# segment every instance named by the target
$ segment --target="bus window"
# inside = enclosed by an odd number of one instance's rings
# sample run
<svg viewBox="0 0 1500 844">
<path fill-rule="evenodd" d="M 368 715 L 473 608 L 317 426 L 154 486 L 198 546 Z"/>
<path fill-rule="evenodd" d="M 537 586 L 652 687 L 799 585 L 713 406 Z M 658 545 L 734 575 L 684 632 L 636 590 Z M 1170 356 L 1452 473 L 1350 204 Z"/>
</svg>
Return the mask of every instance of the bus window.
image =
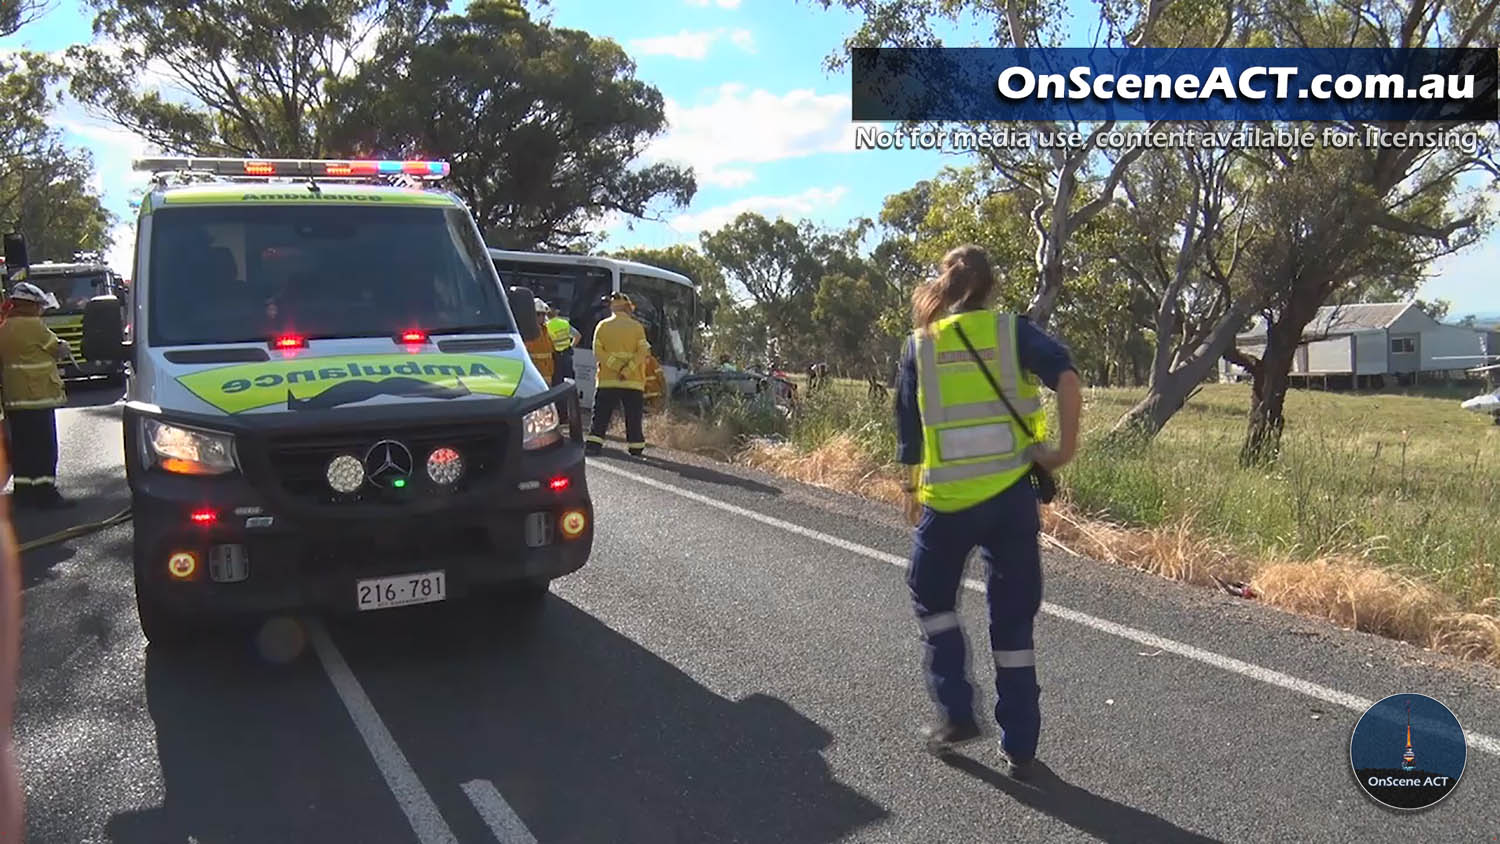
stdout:
<svg viewBox="0 0 1500 844">
<path fill-rule="evenodd" d="M 678 366 L 691 366 L 695 350 L 693 341 L 696 336 L 695 292 L 689 287 L 668 282 L 663 287 L 663 304 L 664 318 L 667 328 L 667 338 L 670 344 Z"/>
<path fill-rule="evenodd" d="M 577 348 L 591 349 L 593 331 L 598 321 L 608 315 L 606 307 L 600 314 L 599 301 L 612 291 L 611 271 L 607 268 L 537 262 L 523 262 L 496 258 L 494 264 L 504 286 L 524 286 L 530 288 L 534 294 L 558 310 L 582 336 Z"/>
<path fill-rule="evenodd" d="M 666 362 L 663 345 L 664 332 L 660 305 L 659 280 L 632 274 L 623 274 L 621 281 L 621 291 L 630 297 L 635 306 L 634 318 L 642 324 L 653 354 L 659 361 Z"/>
</svg>

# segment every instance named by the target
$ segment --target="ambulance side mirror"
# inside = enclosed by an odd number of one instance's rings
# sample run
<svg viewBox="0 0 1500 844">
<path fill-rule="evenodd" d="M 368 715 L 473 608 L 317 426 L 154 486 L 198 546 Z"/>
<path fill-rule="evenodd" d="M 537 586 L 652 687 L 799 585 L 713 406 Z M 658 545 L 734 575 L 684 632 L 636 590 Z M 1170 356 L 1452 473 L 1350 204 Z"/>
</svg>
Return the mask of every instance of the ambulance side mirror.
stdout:
<svg viewBox="0 0 1500 844">
<path fill-rule="evenodd" d="M 523 340 L 529 342 L 540 336 L 540 328 L 537 324 L 535 313 L 535 297 L 530 288 L 516 286 L 508 288 L 508 297 L 510 309 L 514 317 Z"/>
<path fill-rule="evenodd" d="M 119 297 L 112 295 L 94 296 L 86 305 L 83 317 L 82 356 L 84 360 L 110 362 L 126 361 L 129 357 L 130 349 L 124 338 L 124 318 Z"/>
</svg>

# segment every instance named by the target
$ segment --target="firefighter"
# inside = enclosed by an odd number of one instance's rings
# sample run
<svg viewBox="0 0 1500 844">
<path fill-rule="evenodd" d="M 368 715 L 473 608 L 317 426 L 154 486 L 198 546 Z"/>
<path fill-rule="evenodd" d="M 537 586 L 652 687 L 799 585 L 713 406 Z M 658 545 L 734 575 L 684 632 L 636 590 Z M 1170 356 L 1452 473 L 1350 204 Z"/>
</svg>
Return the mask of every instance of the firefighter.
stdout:
<svg viewBox="0 0 1500 844">
<path fill-rule="evenodd" d="M 1082 389 L 1066 348 L 1021 317 L 989 310 L 996 283 L 983 248 L 965 245 L 944 256 L 940 277 L 918 289 L 912 299 L 916 328 L 903 350 L 896 406 L 901 462 L 913 468 L 906 490 L 906 516 L 916 527 L 908 584 L 925 646 L 929 690 L 942 712 L 942 721 L 925 731 L 929 751 L 940 754 L 983 736 L 973 710 L 973 689 L 966 674 L 965 641 L 955 606 L 967 556 L 978 545 L 987 566 L 990 647 L 997 697 L 994 714 L 1001 730 L 1001 749 L 1010 775 L 1024 780 L 1031 770 L 1041 732 L 1032 626 L 1042 600 L 1038 490 L 1051 479 L 1033 471 L 1034 465 L 1051 473 L 1070 461 L 1076 452 Z M 1039 384 L 1058 392 L 1060 432 L 1058 448 L 1047 447 Z"/>
<path fill-rule="evenodd" d="M 597 365 L 596 386 L 590 431 L 586 439 L 586 454 L 599 455 L 616 406 L 621 406 L 625 419 L 628 452 L 633 456 L 642 456 L 646 446 L 643 428 L 645 365 L 651 351 L 643 326 L 630 315 L 635 308 L 627 295 L 616 292 L 607 297 L 611 315 L 599 323 L 594 332 L 593 350 Z"/>
<path fill-rule="evenodd" d="M 535 318 L 540 330 L 537 337 L 525 343 L 529 356 L 546 383 L 553 384 L 555 371 L 555 353 L 553 343 L 547 332 L 546 321 L 547 323 L 548 306 L 543 300 L 535 299 Z"/>
<path fill-rule="evenodd" d="M 45 308 L 58 306 L 54 297 L 29 282 L 19 282 L 11 289 L 5 319 L 0 324 L 0 392 L 3 396 L 3 411 L 8 424 L 14 486 L 13 502 L 17 507 L 62 508 L 76 503 L 61 496 L 57 488 L 56 474 L 58 455 L 55 409 L 67 401 L 57 366 L 58 360 L 71 357 L 71 349 L 46 326 L 41 317 Z"/>
</svg>

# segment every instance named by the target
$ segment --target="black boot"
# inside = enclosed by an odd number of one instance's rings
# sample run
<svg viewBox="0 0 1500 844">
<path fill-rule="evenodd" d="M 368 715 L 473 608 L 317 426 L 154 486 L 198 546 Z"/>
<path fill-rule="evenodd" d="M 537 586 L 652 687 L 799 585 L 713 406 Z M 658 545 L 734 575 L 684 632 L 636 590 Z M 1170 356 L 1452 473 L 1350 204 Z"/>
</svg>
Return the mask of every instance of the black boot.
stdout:
<svg viewBox="0 0 1500 844">
<path fill-rule="evenodd" d="M 35 500 L 30 506 L 51 510 L 71 508 L 78 502 L 63 497 L 55 486 L 43 486 L 34 488 Z"/>
<path fill-rule="evenodd" d="M 1005 769 L 1006 775 L 1016 780 L 1025 781 L 1033 777 L 1037 766 L 1037 760 L 1033 758 L 1022 760 L 1013 757 L 1002 748 L 1000 753 Z"/>
<path fill-rule="evenodd" d="M 957 722 L 944 722 L 927 728 L 924 732 L 924 738 L 927 749 L 930 753 L 941 755 L 951 752 L 957 748 L 974 742 L 982 738 L 984 734 L 977 723 L 971 719 Z"/>
<path fill-rule="evenodd" d="M 11 505 L 13 509 L 28 509 L 34 507 L 36 499 L 34 494 L 35 488 L 30 485 L 14 484 L 13 491 L 11 497 Z"/>
</svg>

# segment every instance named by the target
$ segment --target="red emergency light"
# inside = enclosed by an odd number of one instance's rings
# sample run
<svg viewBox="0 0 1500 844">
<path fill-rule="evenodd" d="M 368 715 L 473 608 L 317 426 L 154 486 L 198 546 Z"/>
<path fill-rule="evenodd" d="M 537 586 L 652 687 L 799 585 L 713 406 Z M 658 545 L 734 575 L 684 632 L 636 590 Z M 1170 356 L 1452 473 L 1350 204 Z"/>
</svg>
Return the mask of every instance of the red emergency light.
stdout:
<svg viewBox="0 0 1500 844">
<path fill-rule="evenodd" d="M 293 334 L 279 335 L 273 341 L 272 346 L 279 350 L 288 350 L 306 348 L 308 344 L 306 338 Z"/>
<path fill-rule="evenodd" d="M 418 329 L 402 331 L 398 337 L 398 341 L 403 344 L 417 345 L 427 343 L 429 338 L 426 332 Z"/>
<path fill-rule="evenodd" d="M 217 521 L 218 516 L 217 512 L 211 509 L 200 509 L 192 512 L 190 518 L 194 523 L 207 526 L 211 525 Z"/>
<path fill-rule="evenodd" d="M 276 169 L 274 163 L 268 161 L 246 160 L 244 163 L 245 174 L 259 176 L 270 176 L 275 175 Z"/>
<path fill-rule="evenodd" d="M 567 489 L 570 485 L 570 479 L 565 476 L 559 476 L 549 480 L 549 487 L 552 491 L 559 492 Z"/>
</svg>

